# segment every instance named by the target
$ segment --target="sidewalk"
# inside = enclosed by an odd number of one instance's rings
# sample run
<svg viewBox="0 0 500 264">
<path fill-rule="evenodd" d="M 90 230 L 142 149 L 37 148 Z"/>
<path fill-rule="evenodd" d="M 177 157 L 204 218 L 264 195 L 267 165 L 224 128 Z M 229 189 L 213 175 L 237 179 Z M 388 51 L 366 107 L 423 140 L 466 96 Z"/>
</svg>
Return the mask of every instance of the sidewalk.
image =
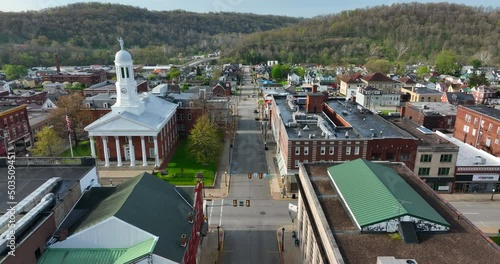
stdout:
<svg viewBox="0 0 500 264">
<path fill-rule="evenodd" d="M 276 155 L 276 148 L 277 147 L 273 146 L 272 147 L 268 147 L 268 149 L 265 154 L 266 154 L 266 162 L 269 168 L 269 172 L 271 173 L 272 177 L 270 181 L 270 188 L 271 196 L 272 196 L 274 200 L 297 200 L 291 198 L 283 197 L 282 192 L 282 191 L 284 187 L 282 183 L 281 182 L 281 178 L 278 169 L 275 165 L 273 160 Z"/>
<path fill-rule="evenodd" d="M 217 246 L 218 241 L 217 236 L 218 233 L 217 228 L 209 228 L 209 231 L 206 237 L 204 237 L 201 246 L 201 252 L 200 263 L 203 264 L 214 264 L 214 263 L 218 264 L 222 263 L 222 255 L 224 244 L 224 231 L 221 227 L 219 230 L 219 234 L 220 250 L 218 250 L 218 244 Z"/>
<path fill-rule="evenodd" d="M 493 198 L 494 198 L 493 202 L 491 199 L 492 195 L 491 191 L 490 193 L 465 193 L 443 194 L 439 194 L 443 199 L 449 202 L 457 202 L 461 201 L 468 202 L 489 202 L 500 203 L 500 193 L 495 193 Z"/>
<path fill-rule="evenodd" d="M 223 198 L 229 195 L 230 178 L 230 166 L 229 162 L 231 150 L 230 146 L 231 140 L 225 139 L 224 141 L 223 150 L 219 161 L 217 173 L 215 177 L 214 186 L 204 186 L 205 198 Z"/>
<path fill-rule="evenodd" d="M 276 232 L 277 237 L 278 249 L 280 257 L 280 264 L 300 264 L 300 247 L 295 244 L 295 239 L 293 236 L 293 231 L 295 231 L 294 224 L 280 227 Z M 285 229 L 284 236 L 284 243 L 282 246 L 282 232 L 283 228 Z"/>
</svg>

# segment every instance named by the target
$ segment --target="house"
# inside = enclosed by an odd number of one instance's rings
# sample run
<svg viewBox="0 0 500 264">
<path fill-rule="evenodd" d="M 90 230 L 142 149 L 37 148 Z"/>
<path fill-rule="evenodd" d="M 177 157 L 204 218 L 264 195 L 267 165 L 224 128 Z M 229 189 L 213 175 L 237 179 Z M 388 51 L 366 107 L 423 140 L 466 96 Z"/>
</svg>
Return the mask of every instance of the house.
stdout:
<svg viewBox="0 0 500 264">
<path fill-rule="evenodd" d="M 134 80 L 132 58 L 129 52 L 125 51 L 123 48 L 115 54 L 115 66 L 118 73 L 116 85 L 116 103 L 111 106 L 111 111 L 84 128 L 89 134 L 92 158 L 98 153 L 99 160 L 104 162 L 104 167 L 109 167 L 111 160 L 116 161 L 115 166 L 119 167 L 123 166 L 123 160 L 127 161 L 131 167 L 135 167 L 137 159 L 141 161 L 143 167 L 148 166 L 148 160 L 152 160 L 155 168 L 159 168 L 171 158 L 175 150 L 179 138 L 176 127 L 175 116 L 177 105 L 147 93 L 137 94 L 137 82 Z M 94 146 L 96 137 L 101 138 L 97 142 L 97 152 Z M 136 149 L 136 145 L 142 147 Z"/>
<path fill-rule="evenodd" d="M 410 102 L 440 102 L 442 97 L 443 93 L 433 89 L 429 89 L 425 87 L 420 87 L 413 86 L 409 87 L 402 87 L 401 92 L 405 94 L 409 97 Z"/>
<path fill-rule="evenodd" d="M 197 184 L 195 188 L 178 188 L 148 173 L 145 172 L 114 187 L 94 187 L 85 193 L 59 228 L 54 237 L 58 242 L 49 244 L 38 263 L 42 264 L 61 263 L 77 263 L 83 261 L 94 263 L 105 261 L 109 263 L 174 263 L 195 264 L 199 261 L 197 255 L 202 237 L 207 235 L 208 228 L 207 224 L 203 219 L 203 188 L 201 183 Z"/>
<path fill-rule="evenodd" d="M 399 94 L 403 85 L 401 82 L 392 80 L 391 78 L 381 73 L 377 72 L 372 74 L 363 76 L 360 80 L 367 86 L 371 86 L 378 89 L 382 90 L 383 92 L 390 93 L 397 93 Z"/>
<path fill-rule="evenodd" d="M 48 94 L 45 100 L 42 105 L 42 109 L 46 110 L 51 109 L 57 108 L 57 106 L 56 104 L 60 96 L 61 95 L 49 94 Z"/>
<path fill-rule="evenodd" d="M 360 73 L 356 73 L 348 77 L 343 78 L 341 81 L 340 90 L 339 89 L 340 94 L 341 94 L 345 95 L 347 100 L 354 99 L 356 95 L 357 89 L 366 85 L 361 81 L 361 79 L 362 75 Z"/>
<path fill-rule="evenodd" d="M 300 76 L 296 75 L 298 74 L 293 73 L 290 75 L 289 73 L 287 79 L 289 84 L 292 85 L 298 85 L 300 82 Z"/>
<path fill-rule="evenodd" d="M 401 111 L 404 121 L 408 120 L 409 121 L 417 124 L 431 130 L 441 129 L 448 130 L 453 130 L 455 126 L 455 121 L 456 117 L 457 109 L 456 105 L 439 102 L 407 102 Z"/>
<path fill-rule="evenodd" d="M 372 112 L 376 112 L 380 110 L 386 110 L 387 108 L 391 109 L 391 110 L 400 105 L 400 101 L 401 99 L 400 94 L 391 93 L 371 86 L 367 86 L 358 88 L 355 99 L 355 102 L 365 108 Z"/>
<path fill-rule="evenodd" d="M 476 105 L 477 104 L 484 104 L 491 98 L 496 98 L 498 97 L 497 93 L 497 89 L 492 87 L 487 87 L 483 85 L 481 86 L 475 87 L 471 89 L 470 93 L 474 96 Z"/>
<path fill-rule="evenodd" d="M 474 105 L 475 103 L 475 99 L 473 95 L 472 94 L 468 94 L 461 92 L 444 92 L 441 98 L 441 102 L 445 102 L 456 105 Z"/>
<path fill-rule="evenodd" d="M 225 82 L 219 82 L 213 86 L 212 91 L 212 95 L 215 97 L 230 97 L 231 95 L 231 82 L 229 81 Z"/>
<path fill-rule="evenodd" d="M 64 84 L 62 83 L 57 82 L 55 83 L 47 83 L 43 86 L 44 88 L 43 92 L 44 91 L 48 93 L 48 94 L 52 94 L 58 92 L 64 92 L 65 94 Z"/>
<path fill-rule="evenodd" d="M 397 80 L 403 84 L 403 89 L 411 90 L 412 88 L 417 87 L 417 82 L 416 82 L 412 79 L 408 77 L 402 77 Z"/>
</svg>

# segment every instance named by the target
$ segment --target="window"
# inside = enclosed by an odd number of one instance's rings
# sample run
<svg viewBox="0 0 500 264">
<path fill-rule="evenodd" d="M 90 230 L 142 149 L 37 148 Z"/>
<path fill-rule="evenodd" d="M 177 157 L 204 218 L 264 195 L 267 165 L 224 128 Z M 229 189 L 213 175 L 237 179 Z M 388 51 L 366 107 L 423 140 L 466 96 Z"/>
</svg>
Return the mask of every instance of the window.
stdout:
<svg viewBox="0 0 500 264">
<path fill-rule="evenodd" d="M 149 157 L 151 158 L 155 158 L 154 152 L 154 148 L 149 148 Z"/>
<path fill-rule="evenodd" d="M 325 155 L 326 151 L 326 147 L 321 147 L 320 151 L 320 155 Z"/>
<path fill-rule="evenodd" d="M 180 120 L 184 120 L 184 114 L 180 114 Z"/>
<path fill-rule="evenodd" d="M 309 153 L 309 147 L 304 147 L 304 155 L 308 155 Z"/>
<path fill-rule="evenodd" d="M 478 121 L 477 117 L 475 118 L 474 119 L 474 125 L 477 125 Z"/>
<path fill-rule="evenodd" d="M 463 130 L 465 133 L 469 133 L 469 131 L 470 127 L 468 125 L 464 125 Z"/>
<path fill-rule="evenodd" d="M 346 147 L 346 155 L 351 155 L 351 147 Z"/>
<path fill-rule="evenodd" d="M 440 162 L 451 162 L 452 160 L 453 155 L 451 154 L 442 154 L 440 158 Z"/>
<path fill-rule="evenodd" d="M 192 107 L 194 106 L 193 102 L 189 102 L 189 106 Z"/>
<path fill-rule="evenodd" d="M 445 176 L 449 175 L 450 169 L 451 168 L 439 168 L 438 171 L 438 175 L 441 176 Z"/>
<path fill-rule="evenodd" d="M 12 132 L 13 135 L 13 138 L 16 138 L 17 134 L 16 133 L 16 129 L 14 129 L 16 128 L 12 129 L 13 134 Z"/>
<path fill-rule="evenodd" d="M 472 134 L 474 137 L 476 134 L 476 129 L 473 129 Z"/>
<path fill-rule="evenodd" d="M 423 154 L 422 156 L 421 154 L 420 162 L 431 162 L 432 160 L 432 154 Z"/>
<path fill-rule="evenodd" d="M 23 125 L 24 131 L 26 134 L 28 131 L 28 125 L 26 124 Z"/>
<path fill-rule="evenodd" d="M 498 145 L 499 139 L 495 139 L 495 144 Z"/>
<path fill-rule="evenodd" d="M 190 113 L 188 113 L 187 118 L 188 120 L 192 120 L 192 114 Z"/>
<path fill-rule="evenodd" d="M 332 155 L 334 154 L 334 147 L 330 147 L 329 150 L 329 154 Z"/>
<path fill-rule="evenodd" d="M 125 78 L 125 72 L 124 67 L 120 67 L 121 73 L 121 77 L 124 78 Z"/>
<path fill-rule="evenodd" d="M 430 173 L 430 168 L 419 168 L 418 175 L 421 176 L 428 176 Z"/>
<path fill-rule="evenodd" d="M 295 149 L 295 153 L 296 155 L 300 155 L 300 147 L 296 147 Z"/>
<path fill-rule="evenodd" d="M 491 138 L 487 138 L 485 142 L 485 145 L 488 147 L 492 146 L 491 145 Z"/>
<path fill-rule="evenodd" d="M 105 108 L 109 108 L 109 106 L 107 102 L 106 102 L 104 103 L 103 104 L 104 109 Z"/>
<path fill-rule="evenodd" d="M 411 156 L 407 153 L 404 153 L 400 155 L 400 161 L 407 161 L 409 160 L 409 156 Z"/>
<path fill-rule="evenodd" d="M 153 142 L 153 137 L 152 136 L 148 136 L 148 140 L 150 143 Z"/>
<path fill-rule="evenodd" d="M 308 161 L 309 160 L 304 160 L 303 163 L 307 163 Z"/>
<path fill-rule="evenodd" d="M 491 131 L 493 127 L 493 124 L 490 123 L 488 127 L 488 132 L 492 132 Z"/>
<path fill-rule="evenodd" d="M 126 69 L 125 67 L 126 78 L 129 78 L 129 71 L 128 66 Z"/>
<path fill-rule="evenodd" d="M 298 168 L 299 166 L 299 160 L 295 160 L 295 168 Z"/>
<path fill-rule="evenodd" d="M 354 155 L 359 155 L 359 153 L 360 147 L 354 147 Z"/>
</svg>

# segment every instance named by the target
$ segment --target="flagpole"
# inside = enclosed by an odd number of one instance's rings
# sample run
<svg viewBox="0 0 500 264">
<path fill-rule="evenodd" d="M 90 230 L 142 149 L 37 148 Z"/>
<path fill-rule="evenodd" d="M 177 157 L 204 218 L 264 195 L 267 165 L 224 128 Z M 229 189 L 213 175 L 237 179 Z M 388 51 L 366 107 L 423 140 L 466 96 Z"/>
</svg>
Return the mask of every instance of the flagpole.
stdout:
<svg viewBox="0 0 500 264">
<path fill-rule="evenodd" d="M 69 142 L 70 146 L 71 153 L 71 157 L 74 158 L 74 156 L 72 146 L 71 131 L 68 131 Z"/>
</svg>

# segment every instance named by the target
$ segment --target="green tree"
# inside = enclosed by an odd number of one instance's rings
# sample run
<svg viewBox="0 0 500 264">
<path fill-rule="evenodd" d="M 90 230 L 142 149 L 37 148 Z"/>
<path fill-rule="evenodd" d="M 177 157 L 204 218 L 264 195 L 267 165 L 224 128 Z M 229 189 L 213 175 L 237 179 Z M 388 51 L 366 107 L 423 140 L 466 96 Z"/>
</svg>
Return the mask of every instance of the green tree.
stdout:
<svg viewBox="0 0 500 264">
<path fill-rule="evenodd" d="M 69 82 L 63 82 L 63 85 L 65 89 L 69 89 L 72 88 L 72 84 Z"/>
<path fill-rule="evenodd" d="M 419 66 L 416 71 L 417 76 L 420 78 L 422 78 L 430 73 L 429 67 L 424 65 L 423 66 Z"/>
<path fill-rule="evenodd" d="M 486 77 L 484 72 L 479 75 L 476 74 L 476 72 L 474 72 L 469 76 L 468 85 L 470 87 L 475 87 L 483 85 L 489 86 L 490 84 L 487 78 Z"/>
<path fill-rule="evenodd" d="M 458 56 L 453 52 L 449 50 L 443 50 L 438 54 L 436 58 L 435 65 L 437 71 L 442 74 L 447 74 L 454 75 L 459 69 L 458 60 Z"/>
<path fill-rule="evenodd" d="M 182 73 L 178 70 L 180 69 L 175 68 L 171 68 L 170 71 L 169 75 L 171 80 L 176 80 L 181 74 Z"/>
<path fill-rule="evenodd" d="M 36 133 L 37 140 L 34 145 L 31 151 L 34 156 L 49 157 L 53 157 L 58 155 L 63 151 L 62 143 L 61 139 L 54 130 L 50 127 L 46 126 Z"/>
<path fill-rule="evenodd" d="M 70 129 L 73 140 L 76 146 L 81 138 L 87 135 L 83 128 L 92 122 L 92 116 L 88 114 L 87 109 L 84 105 L 84 98 L 82 94 L 78 92 L 74 92 L 59 98 L 56 109 L 51 110 L 49 118 L 53 125 L 53 128 L 60 137 L 68 137 L 68 130 L 66 120 L 66 115 L 68 115 L 70 122 Z"/>
<path fill-rule="evenodd" d="M 72 84 L 72 88 L 75 89 L 83 88 L 82 87 L 82 83 L 78 82 L 73 82 Z"/>
<path fill-rule="evenodd" d="M 371 59 L 373 60 L 368 60 L 365 65 L 368 70 L 368 71 L 373 73 L 375 72 L 379 72 L 385 74 L 389 73 L 391 68 L 391 65 L 389 61 L 384 59 Z"/>
<path fill-rule="evenodd" d="M 302 67 L 296 67 L 293 72 L 299 76 L 299 77 L 303 78 L 305 73 L 305 69 Z"/>
<path fill-rule="evenodd" d="M 189 90 L 189 85 L 186 83 L 184 83 L 181 88 L 181 91 L 184 92 L 188 90 Z"/>
<path fill-rule="evenodd" d="M 202 164 L 207 164 L 212 161 L 216 159 L 219 153 L 220 145 L 220 140 L 218 131 L 215 125 L 210 120 L 208 114 L 204 114 L 200 116 L 194 125 L 188 137 L 188 149 L 191 154 L 195 157 L 196 161 Z"/>
<path fill-rule="evenodd" d="M 24 66 L 20 65 L 16 65 L 6 64 L 3 66 L 3 70 L 8 80 L 18 79 L 19 78 L 27 75 L 27 70 Z"/>
<path fill-rule="evenodd" d="M 475 68 L 473 69 L 477 69 L 481 67 L 482 65 L 482 63 L 480 59 L 474 58 L 475 59 L 471 59 L 470 64 Z"/>
<path fill-rule="evenodd" d="M 157 75 L 153 74 L 149 74 L 147 77 L 148 80 L 153 80 L 157 78 Z"/>
</svg>

